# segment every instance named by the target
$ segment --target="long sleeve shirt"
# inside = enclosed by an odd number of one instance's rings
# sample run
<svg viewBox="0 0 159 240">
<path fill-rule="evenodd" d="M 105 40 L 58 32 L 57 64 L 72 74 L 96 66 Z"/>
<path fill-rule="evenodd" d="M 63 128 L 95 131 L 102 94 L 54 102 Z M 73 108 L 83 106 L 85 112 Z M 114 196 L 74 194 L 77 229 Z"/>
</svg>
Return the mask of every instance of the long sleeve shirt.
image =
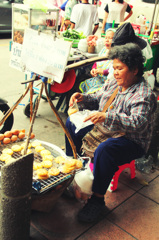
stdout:
<svg viewBox="0 0 159 240">
<path fill-rule="evenodd" d="M 137 143 L 147 152 L 151 141 L 152 134 L 155 114 L 154 114 L 157 107 L 157 98 L 148 85 L 144 78 L 141 78 L 139 82 L 129 87 L 126 91 L 122 92 L 120 86 L 116 96 L 112 103 L 109 107 L 106 113 L 106 118 L 104 123 L 103 123 L 107 130 L 112 131 L 120 131 L 125 133 L 125 137 Z M 102 111 L 105 104 L 108 100 L 118 85 L 115 79 L 108 81 L 106 81 L 102 89 L 93 94 L 83 94 L 85 100 L 79 104 L 80 108 L 86 108 L 91 110 L 95 110 Z"/>
</svg>

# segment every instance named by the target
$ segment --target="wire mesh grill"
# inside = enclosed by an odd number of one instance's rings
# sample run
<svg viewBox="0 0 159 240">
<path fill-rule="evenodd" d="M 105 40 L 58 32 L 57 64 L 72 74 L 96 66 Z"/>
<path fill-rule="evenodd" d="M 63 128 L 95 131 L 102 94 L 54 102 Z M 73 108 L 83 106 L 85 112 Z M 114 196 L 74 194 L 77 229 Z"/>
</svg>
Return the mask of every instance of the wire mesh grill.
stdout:
<svg viewBox="0 0 159 240">
<path fill-rule="evenodd" d="M 36 179 L 36 178 L 33 170 L 33 179 L 32 184 L 33 194 L 39 194 L 44 193 L 57 186 L 73 176 L 75 173 L 75 171 L 72 171 L 72 172 L 68 174 L 60 173 L 60 174 L 56 176 L 52 176 L 45 180 L 40 179 Z M 43 143 L 42 146 L 46 147 L 44 148 L 50 151 L 53 156 L 55 158 L 61 154 L 55 149 L 46 144 Z M 4 148 L 10 148 L 14 145 L 20 145 L 26 141 L 19 141 L 19 142 L 7 144 L 8 145 L 1 145 L 0 148 L 0 155 L 1 155 Z M 32 150 L 32 151 L 34 155 L 34 161 L 37 162 L 42 162 L 42 158 L 40 154 L 36 152 L 35 151 L 33 147 Z M 14 152 L 12 156 L 13 158 L 17 159 L 22 156 L 21 152 Z M 0 160 L 0 167 L 4 165 L 6 163 Z"/>
</svg>

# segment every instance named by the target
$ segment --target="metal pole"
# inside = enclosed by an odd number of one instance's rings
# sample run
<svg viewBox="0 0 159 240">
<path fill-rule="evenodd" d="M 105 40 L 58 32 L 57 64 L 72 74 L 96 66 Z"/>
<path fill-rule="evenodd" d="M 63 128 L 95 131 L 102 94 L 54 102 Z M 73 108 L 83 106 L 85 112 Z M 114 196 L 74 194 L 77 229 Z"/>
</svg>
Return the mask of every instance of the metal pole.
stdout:
<svg viewBox="0 0 159 240">
<path fill-rule="evenodd" d="M 151 32 L 153 24 L 155 14 L 156 10 L 156 6 L 157 6 L 159 0 L 157 0 L 155 1 L 155 5 L 154 9 L 151 23 L 150 28 L 150 35 L 151 33 Z"/>
<path fill-rule="evenodd" d="M 153 27 L 153 31 L 155 28 L 155 27 L 157 20 L 159 12 L 159 6 L 157 4 L 156 9 L 156 14 L 154 20 Z"/>
</svg>

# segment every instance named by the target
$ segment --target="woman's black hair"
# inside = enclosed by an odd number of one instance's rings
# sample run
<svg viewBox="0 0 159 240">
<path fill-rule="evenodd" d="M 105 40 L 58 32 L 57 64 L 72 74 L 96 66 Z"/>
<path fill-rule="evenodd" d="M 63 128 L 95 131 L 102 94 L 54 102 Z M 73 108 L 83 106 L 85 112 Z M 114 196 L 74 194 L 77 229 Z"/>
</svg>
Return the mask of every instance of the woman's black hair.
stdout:
<svg viewBox="0 0 159 240">
<path fill-rule="evenodd" d="M 124 1 L 123 0 L 119 0 L 119 3 L 123 3 Z M 112 0 L 113 3 L 115 0 Z"/>
<path fill-rule="evenodd" d="M 138 71 L 137 76 L 141 77 L 143 75 L 144 71 L 144 66 L 145 58 L 142 54 L 142 52 L 140 48 L 137 44 L 131 43 L 127 43 L 127 44 L 119 46 L 116 46 L 112 47 L 109 53 L 109 59 L 118 59 L 125 64 L 126 64 L 130 71 L 135 70 L 133 69 L 138 69 Z"/>
</svg>

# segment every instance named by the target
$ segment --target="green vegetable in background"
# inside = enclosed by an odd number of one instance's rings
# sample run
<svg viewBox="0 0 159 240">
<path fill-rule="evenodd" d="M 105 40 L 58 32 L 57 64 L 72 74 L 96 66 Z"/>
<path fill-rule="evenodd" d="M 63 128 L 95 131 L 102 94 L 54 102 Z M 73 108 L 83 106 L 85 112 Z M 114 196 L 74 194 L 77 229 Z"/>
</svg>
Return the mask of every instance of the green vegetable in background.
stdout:
<svg viewBox="0 0 159 240">
<path fill-rule="evenodd" d="M 77 31 L 73 29 L 74 30 L 69 29 L 67 30 L 63 33 L 63 37 L 69 38 L 72 39 L 81 39 L 86 38 L 86 36 L 82 34 L 84 33 L 82 32 L 77 32 Z"/>
</svg>

